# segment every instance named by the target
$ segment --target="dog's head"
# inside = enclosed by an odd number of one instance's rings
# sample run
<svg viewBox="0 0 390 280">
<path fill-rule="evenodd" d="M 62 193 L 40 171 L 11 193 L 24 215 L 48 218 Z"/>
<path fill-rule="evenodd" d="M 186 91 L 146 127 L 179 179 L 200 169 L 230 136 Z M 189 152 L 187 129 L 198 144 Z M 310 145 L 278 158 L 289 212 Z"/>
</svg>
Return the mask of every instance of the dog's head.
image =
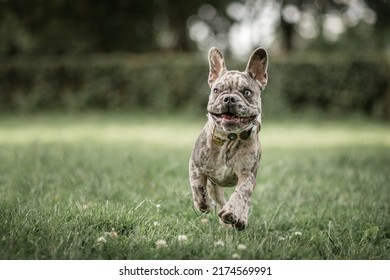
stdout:
<svg viewBox="0 0 390 280">
<path fill-rule="evenodd" d="M 261 113 L 261 91 L 266 87 L 268 76 L 267 77 L 268 56 L 266 50 L 262 48 L 256 49 L 251 55 L 246 68 L 244 72 L 234 71 L 230 71 L 226 68 L 223 56 L 217 48 L 211 48 L 209 52 L 209 60 L 210 72 L 208 81 L 211 91 L 207 108 L 209 119 L 221 130 L 228 132 L 236 132 L 244 130 L 253 124 L 256 120 L 260 121 Z"/>
</svg>

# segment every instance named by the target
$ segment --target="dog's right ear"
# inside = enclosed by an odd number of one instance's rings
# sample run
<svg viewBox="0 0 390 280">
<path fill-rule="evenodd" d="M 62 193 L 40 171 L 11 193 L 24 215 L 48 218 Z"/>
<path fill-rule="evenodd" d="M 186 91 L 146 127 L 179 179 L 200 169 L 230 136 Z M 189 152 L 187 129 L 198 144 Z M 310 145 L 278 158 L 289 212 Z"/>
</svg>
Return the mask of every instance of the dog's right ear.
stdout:
<svg viewBox="0 0 390 280">
<path fill-rule="evenodd" d="M 227 71 L 222 53 L 216 48 L 213 46 L 210 50 L 208 55 L 209 63 L 210 70 L 208 82 L 209 86 L 211 87 L 214 82 L 225 72 Z"/>
</svg>

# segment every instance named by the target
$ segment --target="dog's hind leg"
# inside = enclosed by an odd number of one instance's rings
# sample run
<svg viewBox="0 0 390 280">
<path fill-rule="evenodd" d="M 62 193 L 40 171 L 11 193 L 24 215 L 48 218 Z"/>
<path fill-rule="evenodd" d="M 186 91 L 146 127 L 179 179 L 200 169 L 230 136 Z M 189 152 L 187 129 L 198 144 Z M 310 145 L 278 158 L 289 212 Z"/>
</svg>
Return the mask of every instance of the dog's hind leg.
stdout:
<svg viewBox="0 0 390 280">
<path fill-rule="evenodd" d="M 207 189 L 209 196 L 216 204 L 218 211 L 226 204 L 226 201 L 224 196 L 224 192 L 223 188 L 220 187 L 209 179 L 207 181 Z"/>
</svg>

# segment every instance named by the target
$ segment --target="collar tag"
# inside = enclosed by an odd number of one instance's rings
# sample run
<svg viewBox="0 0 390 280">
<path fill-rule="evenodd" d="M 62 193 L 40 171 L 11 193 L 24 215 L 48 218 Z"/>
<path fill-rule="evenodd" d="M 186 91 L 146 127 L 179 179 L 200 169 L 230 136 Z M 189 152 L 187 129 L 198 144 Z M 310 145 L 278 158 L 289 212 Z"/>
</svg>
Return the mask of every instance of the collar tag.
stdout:
<svg viewBox="0 0 390 280">
<path fill-rule="evenodd" d="M 228 139 L 232 141 L 236 140 L 238 138 L 237 134 L 233 133 L 229 133 L 227 136 Z"/>
</svg>

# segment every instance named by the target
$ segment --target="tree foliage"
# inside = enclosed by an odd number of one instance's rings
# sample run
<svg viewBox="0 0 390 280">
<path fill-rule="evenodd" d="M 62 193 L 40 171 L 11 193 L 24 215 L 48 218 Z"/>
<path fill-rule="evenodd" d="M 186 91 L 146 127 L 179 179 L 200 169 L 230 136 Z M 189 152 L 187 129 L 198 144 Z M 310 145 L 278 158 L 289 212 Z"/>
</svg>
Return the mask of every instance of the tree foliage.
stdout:
<svg viewBox="0 0 390 280">
<path fill-rule="evenodd" d="M 31 53 L 35 54 L 44 53 L 58 54 L 67 53 L 104 52 L 120 51 L 140 53 L 145 52 L 152 52 L 166 49 L 180 51 L 189 51 L 194 49 L 193 43 L 187 35 L 187 21 L 190 16 L 197 13 L 198 8 L 207 2 L 222 10 L 224 10 L 229 1 L 215 0 L 208 1 L 204 0 L 183 1 L 165 0 L 148 0 L 138 1 L 116 0 L 87 0 L 69 1 L 65 0 L 47 1 L 28 1 L 14 0 L 0 3 L 0 53 L 10 55 L 22 53 Z"/>
<path fill-rule="evenodd" d="M 278 41 L 279 48 L 288 52 L 302 46 L 298 43 L 309 39 L 302 36 L 302 25 L 311 26 L 318 33 L 315 37 L 323 44 L 325 25 L 328 15 L 335 16 L 351 27 L 356 22 L 348 22 L 352 5 L 360 6 L 360 13 L 371 12 L 371 19 L 375 36 L 369 38 L 380 49 L 390 42 L 387 30 L 390 26 L 390 2 L 385 0 L 357 0 L 353 1 L 341 0 L 218 0 L 195 0 L 191 1 L 159 0 L 130 1 L 124 0 L 87 0 L 69 1 L 65 0 L 39 1 L 5 0 L 0 3 L 0 55 L 37 54 L 91 53 L 128 52 L 138 53 L 164 51 L 194 51 L 198 47 L 207 48 L 214 44 L 228 50 L 231 27 L 236 24 L 251 23 L 253 30 L 247 39 L 255 45 L 261 44 L 263 25 L 257 21 L 260 16 L 271 19 L 264 11 L 268 5 L 279 19 L 273 21 L 279 27 L 274 29 L 272 36 Z M 352 41 L 356 36 L 349 36 L 345 31 L 343 35 Z M 236 7 L 244 7 L 244 14 L 239 15 L 241 11 Z M 308 16 L 314 20 L 308 21 Z"/>
</svg>

